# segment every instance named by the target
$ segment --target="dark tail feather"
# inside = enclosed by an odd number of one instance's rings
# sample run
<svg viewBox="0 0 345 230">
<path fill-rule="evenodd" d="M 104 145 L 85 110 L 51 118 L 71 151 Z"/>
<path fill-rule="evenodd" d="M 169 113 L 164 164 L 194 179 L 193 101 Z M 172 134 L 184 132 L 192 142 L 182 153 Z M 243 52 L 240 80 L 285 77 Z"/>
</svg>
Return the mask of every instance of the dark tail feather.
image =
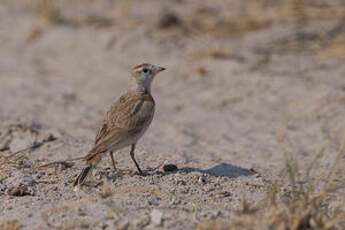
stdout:
<svg viewBox="0 0 345 230">
<path fill-rule="evenodd" d="M 86 166 L 78 176 L 73 185 L 73 186 L 82 185 L 90 174 L 92 170 L 100 161 L 103 155 L 103 152 L 96 153 L 92 153 L 90 150 L 89 154 L 83 159 L 87 161 L 88 166 Z"/>
<path fill-rule="evenodd" d="M 78 176 L 73 185 L 74 186 L 82 185 L 85 181 L 87 177 L 88 177 L 92 170 L 92 166 L 90 165 L 86 167 L 82 170 L 82 171 Z"/>
</svg>

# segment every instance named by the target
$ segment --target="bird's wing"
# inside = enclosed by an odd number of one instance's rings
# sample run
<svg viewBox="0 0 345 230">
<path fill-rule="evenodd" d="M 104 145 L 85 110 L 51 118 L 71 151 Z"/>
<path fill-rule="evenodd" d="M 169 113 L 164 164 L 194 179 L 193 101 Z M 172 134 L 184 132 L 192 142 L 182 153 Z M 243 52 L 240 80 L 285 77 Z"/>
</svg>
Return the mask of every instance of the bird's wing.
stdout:
<svg viewBox="0 0 345 230">
<path fill-rule="evenodd" d="M 101 141 L 102 137 L 106 134 L 107 130 L 107 125 L 105 121 L 102 126 L 99 130 L 95 138 L 95 140 L 94 144 L 96 145 L 99 141 L 100 139 Z"/>
<path fill-rule="evenodd" d="M 134 93 L 130 92 L 125 94 L 118 99 L 111 107 L 107 113 L 103 124 L 95 138 L 95 144 L 88 155 L 92 154 L 106 151 L 112 146 L 123 143 L 128 140 L 132 136 L 140 132 L 148 127 L 152 120 L 154 111 L 154 102 L 151 96 L 149 101 L 146 94 L 138 93 Z"/>
<path fill-rule="evenodd" d="M 142 125 L 151 122 L 153 117 L 154 109 L 154 102 L 151 96 L 150 97 L 151 100 L 147 99 L 147 94 L 130 92 L 121 96 L 119 100 L 111 107 L 107 114 L 106 119 L 107 124 L 109 127 L 109 129 L 116 128 L 122 129 L 128 132 L 134 131 Z"/>
<path fill-rule="evenodd" d="M 112 146 L 123 143 L 127 140 L 128 140 L 128 134 L 125 130 L 113 128 L 114 129 L 109 130 L 93 147 L 90 151 L 88 155 L 88 156 L 103 152 L 106 152 Z M 87 155 L 86 158 L 88 158 Z"/>
</svg>

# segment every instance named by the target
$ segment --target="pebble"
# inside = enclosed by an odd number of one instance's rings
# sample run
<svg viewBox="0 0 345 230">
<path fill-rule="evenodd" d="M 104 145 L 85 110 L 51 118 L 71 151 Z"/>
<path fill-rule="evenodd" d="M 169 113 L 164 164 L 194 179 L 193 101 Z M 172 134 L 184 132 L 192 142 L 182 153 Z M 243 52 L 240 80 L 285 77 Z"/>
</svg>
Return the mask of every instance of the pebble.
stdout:
<svg viewBox="0 0 345 230">
<path fill-rule="evenodd" d="M 206 178 L 204 176 L 200 176 L 198 180 L 199 184 L 205 184 L 206 182 Z"/>
<path fill-rule="evenodd" d="M 178 16 L 175 14 L 171 12 L 168 12 L 161 16 L 161 17 L 159 21 L 158 27 L 162 29 L 170 28 L 172 27 L 181 25 L 182 23 Z"/>
<path fill-rule="evenodd" d="M 165 164 L 163 167 L 163 171 L 166 172 L 170 172 L 179 170 L 178 169 L 178 167 L 174 164 Z"/>
<path fill-rule="evenodd" d="M 220 191 L 215 193 L 217 197 L 222 198 L 231 196 L 231 193 L 227 191 Z"/>
<path fill-rule="evenodd" d="M 162 224 L 162 216 L 163 216 L 162 212 L 156 209 L 153 209 L 150 215 L 151 217 L 151 222 L 156 226 L 158 226 Z"/>
<path fill-rule="evenodd" d="M 25 185 L 20 185 L 16 187 L 13 187 L 7 190 L 7 194 L 11 196 L 20 196 L 31 195 L 31 193 L 29 191 L 28 187 Z"/>
</svg>

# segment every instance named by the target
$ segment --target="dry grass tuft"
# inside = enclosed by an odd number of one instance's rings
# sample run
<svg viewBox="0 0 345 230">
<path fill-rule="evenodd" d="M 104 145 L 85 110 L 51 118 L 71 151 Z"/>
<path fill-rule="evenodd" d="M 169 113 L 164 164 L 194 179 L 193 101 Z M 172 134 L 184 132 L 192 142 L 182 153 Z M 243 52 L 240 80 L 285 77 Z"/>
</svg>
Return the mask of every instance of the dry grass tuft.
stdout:
<svg viewBox="0 0 345 230">
<path fill-rule="evenodd" d="M 295 31 L 290 35 L 274 42 L 268 47 L 269 52 L 280 52 L 278 53 L 308 51 L 315 55 L 323 57 L 345 57 L 345 25 L 344 21 L 345 17 L 345 9 L 341 4 L 337 3 L 331 4 L 325 1 L 323 1 L 319 4 L 304 0 L 282 0 L 278 1 L 262 0 L 257 1 L 253 0 L 244 1 L 239 9 L 227 10 L 219 8 L 214 9 L 201 4 L 200 8 L 189 13 L 190 14 L 181 15 L 179 19 L 180 23 L 176 26 L 181 27 L 181 35 L 193 37 L 197 41 L 205 41 L 205 39 L 224 38 L 237 36 L 241 36 L 249 32 L 261 30 L 269 27 L 272 25 L 292 25 Z M 228 59 L 232 57 L 221 52 L 211 56 L 217 59 Z M 327 26 L 316 27 L 310 26 L 314 23 L 327 23 L 332 23 Z"/>
<path fill-rule="evenodd" d="M 282 185 L 276 184 L 269 189 L 266 197 L 258 207 L 254 208 L 249 205 L 245 198 L 243 200 L 242 210 L 238 211 L 232 221 L 219 219 L 202 223 L 198 226 L 198 230 L 240 229 L 255 230 L 273 229 L 290 230 L 321 229 L 344 229 L 345 217 L 344 207 L 340 206 L 330 209 L 329 204 L 332 198 L 330 194 L 335 176 L 338 168 L 340 160 L 344 153 L 345 145 L 345 137 L 338 150 L 338 153 L 328 178 L 328 182 L 320 192 L 315 189 L 314 182 L 310 180 L 299 180 L 298 173 L 299 173 L 298 164 L 290 160 L 285 161 L 289 180 L 289 189 L 284 189 Z M 312 167 L 324 152 L 323 147 L 312 163 Z M 310 167 L 308 168 L 305 179 L 309 178 Z"/>
<path fill-rule="evenodd" d="M 224 230 L 229 229 L 228 223 L 224 221 L 220 220 L 209 220 L 211 221 L 206 221 L 201 223 L 197 228 L 197 230 Z"/>
<path fill-rule="evenodd" d="M 51 0 L 39 0 L 37 6 L 37 11 L 38 13 L 47 23 L 52 24 L 60 24 L 64 22 L 60 11 L 57 5 L 57 1 Z"/>
<path fill-rule="evenodd" d="M 28 34 L 26 40 L 27 43 L 31 43 L 36 41 L 40 39 L 38 38 L 41 38 L 43 34 L 43 30 L 40 28 L 36 27 L 32 29 Z"/>
<path fill-rule="evenodd" d="M 0 221 L 0 229 L 3 230 L 19 230 L 20 228 L 20 223 L 16 220 L 12 220 L 14 221 Z"/>
<path fill-rule="evenodd" d="M 268 0 L 247 0 L 242 2 L 242 7 L 234 12 L 230 12 L 226 13 L 213 10 L 207 7 L 201 8 L 187 16 L 183 21 L 190 25 L 188 28 L 199 35 L 205 36 L 206 35 L 213 37 L 236 36 L 249 32 L 265 28 L 273 24 L 297 23 L 302 24 L 316 20 L 323 20 L 342 19 L 345 15 L 345 8 L 337 5 L 320 4 L 320 5 L 314 4 L 310 1 L 302 0 L 282 0 L 273 2 Z"/>
<path fill-rule="evenodd" d="M 197 50 L 192 54 L 192 58 L 195 59 L 200 59 L 210 57 L 214 59 L 232 59 L 233 57 L 227 50 L 226 48 L 222 49 L 210 47 L 206 49 L 201 49 Z"/>
<path fill-rule="evenodd" d="M 328 57 L 338 57 L 345 58 L 345 32 L 343 35 L 335 37 L 330 43 L 330 44 L 323 49 L 320 49 L 317 53 L 318 56 L 327 58 Z"/>
<path fill-rule="evenodd" d="M 134 30 L 141 26 L 153 29 L 159 34 L 178 38 L 183 37 L 190 37 L 197 41 L 203 41 L 208 39 L 236 37 L 241 36 L 249 32 L 261 30 L 274 25 L 295 25 L 295 34 L 278 43 L 276 48 L 280 52 L 293 51 L 308 50 L 321 57 L 345 57 L 345 29 L 340 27 L 338 31 L 333 30 L 331 26 L 319 27 L 313 31 L 305 32 L 305 28 L 308 28 L 310 23 L 331 22 L 343 22 L 345 17 L 345 7 L 339 3 L 322 0 L 317 3 L 305 0 L 244 0 L 232 7 L 227 6 L 227 2 L 216 3 L 212 5 L 203 3 L 187 12 L 182 10 L 170 11 L 160 9 L 161 16 L 157 18 L 148 15 L 140 16 L 134 13 L 139 1 L 121 1 L 114 5 L 110 4 L 108 8 L 100 13 L 92 9 L 84 11 L 78 10 L 78 2 L 72 2 L 60 0 L 38 0 L 37 11 L 44 20 L 50 24 L 69 24 L 75 26 L 90 26 L 98 28 L 116 28 L 120 30 Z M 63 9 L 77 7 L 74 14 L 70 14 L 69 17 L 62 13 Z M 213 58 L 220 59 L 228 59 L 233 57 L 223 53 L 216 53 Z M 33 32 L 29 38 L 37 38 L 38 33 Z M 148 0 L 146 4 L 152 4 Z"/>
</svg>

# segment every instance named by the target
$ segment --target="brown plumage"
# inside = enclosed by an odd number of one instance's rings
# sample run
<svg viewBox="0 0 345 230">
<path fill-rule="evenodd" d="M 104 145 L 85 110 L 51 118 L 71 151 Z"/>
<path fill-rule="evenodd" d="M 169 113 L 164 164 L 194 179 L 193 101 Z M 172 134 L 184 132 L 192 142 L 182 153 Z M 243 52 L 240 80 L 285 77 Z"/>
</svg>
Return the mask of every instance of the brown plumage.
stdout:
<svg viewBox="0 0 345 230">
<path fill-rule="evenodd" d="M 142 172 L 134 157 L 135 146 L 137 142 L 147 129 L 151 123 L 154 115 L 155 107 L 155 103 L 151 93 L 151 84 L 154 77 L 157 73 L 164 70 L 164 68 L 145 63 L 137 66 L 132 69 L 131 88 L 117 100 L 110 108 L 106 115 L 102 126 L 99 130 L 96 136 L 94 146 L 84 158 L 87 165 L 79 175 L 74 183 L 74 186 L 83 184 L 92 171 L 93 168 L 99 163 L 106 152 L 110 153 L 111 158 L 114 169 L 115 169 L 115 163 L 112 152 L 131 145 L 130 155 L 140 174 Z"/>
</svg>

